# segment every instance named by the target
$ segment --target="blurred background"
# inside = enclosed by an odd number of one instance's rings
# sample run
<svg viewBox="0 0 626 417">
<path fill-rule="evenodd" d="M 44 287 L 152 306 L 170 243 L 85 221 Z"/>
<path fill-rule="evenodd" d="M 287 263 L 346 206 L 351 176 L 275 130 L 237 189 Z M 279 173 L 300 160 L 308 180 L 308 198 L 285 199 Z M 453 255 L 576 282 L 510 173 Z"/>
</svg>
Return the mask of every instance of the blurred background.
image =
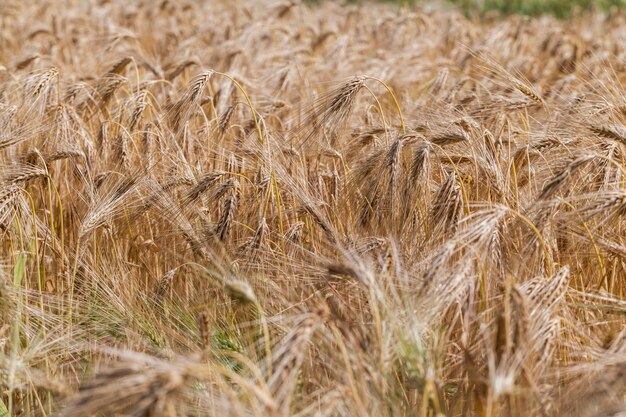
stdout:
<svg viewBox="0 0 626 417">
<path fill-rule="evenodd" d="M 438 0 L 444 2 L 453 4 L 459 7 L 468 15 L 478 15 L 490 12 L 500 12 L 506 14 L 519 14 L 532 15 L 551 14 L 561 18 L 565 18 L 569 16 L 591 10 L 595 10 L 607 12 L 616 11 L 622 9 L 626 9 L 626 0 Z M 432 0 L 377 0 L 380 1 L 404 5 L 413 5 L 419 3 L 423 3 Z M 346 0 L 350 3 L 357 2 L 363 0 Z M 323 0 L 309 0 L 313 2 L 325 1 Z"/>
</svg>

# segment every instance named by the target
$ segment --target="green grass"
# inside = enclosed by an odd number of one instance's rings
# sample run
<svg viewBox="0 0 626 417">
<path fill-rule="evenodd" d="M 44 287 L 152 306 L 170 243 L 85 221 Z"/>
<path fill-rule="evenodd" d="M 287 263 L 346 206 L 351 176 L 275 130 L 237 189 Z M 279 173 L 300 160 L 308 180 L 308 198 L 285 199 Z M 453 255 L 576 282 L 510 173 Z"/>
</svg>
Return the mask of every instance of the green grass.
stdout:
<svg viewBox="0 0 626 417">
<path fill-rule="evenodd" d="M 468 15 L 477 14 L 482 14 L 486 12 L 497 10 L 505 14 L 519 14 L 532 15 L 551 14 L 561 18 L 567 17 L 578 12 L 588 10 L 595 8 L 599 10 L 607 11 L 613 8 L 622 8 L 626 9 L 626 0 L 445 0 L 446 2 L 456 4 Z M 431 0 L 381 0 L 379 1 L 410 5 Z M 348 0 L 348 2 L 353 3 L 361 0 Z"/>
<path fill-rule="evenodd" d="M 0 398 L 0 417 L 10 417 L 9 414 L 9 412 L 3 401 Z"/>
<path fill-rule="evenodd" d="M 529 15 L 552 14 L 558 17 L 566 17 L 576 12 L 596 8 L 600 10 L 608 10 L 614 7 L 618 7 L 622 8 L 626 7 L 626 0 L 451 0 L 451 2 L 458 4 L 467 12 L 482 12 L 494 10 L 498 10 L 506 14 L 524 14 Z"/>
</svg>

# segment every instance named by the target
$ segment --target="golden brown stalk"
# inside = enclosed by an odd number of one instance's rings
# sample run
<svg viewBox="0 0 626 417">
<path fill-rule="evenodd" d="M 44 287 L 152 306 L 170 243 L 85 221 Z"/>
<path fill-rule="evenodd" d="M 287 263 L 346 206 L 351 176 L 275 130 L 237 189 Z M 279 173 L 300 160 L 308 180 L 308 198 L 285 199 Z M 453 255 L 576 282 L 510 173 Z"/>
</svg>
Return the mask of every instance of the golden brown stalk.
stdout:
<svg viewBox="0 0 626 417">
<path fill-rule="evenodd" d="M 366 79 L 362 76 L 356 76 L 349 81 L 345 83 L 333 91 L 315 107 L 306 123 L 312 129 L 301 138 L 300 147 L 304 146 L 315 134 L 326 133 L 332 136 L 332 132 L 341 127 L 349 116 L 358 94 L 364 85 Z"/>
<path fill-rule="evenodd" d="M 257 298 L 252 287 L 246 282 L 241 280 L 235 279 L 227 279 L 224 283 L 224 289 L 227 295 L 232 298 L 232 299 L 245 304 L 258 304 Z"/>
<path fill-rule="evenodd" d="M 626 215 L 626 192 L 622 191 L 604 191 L 585 196 L 591 200 L 591 202 L 583 207 L 574 212 L 562 214 L 562 218 L 566 220 L 570 219 L 574 216 L 583 216 L 582 218 L 586 221 L 593 217 L 602 215 L 602 222 L 605 222 Z"/>
<path fill-rule="evenodd" d="M 34 179 L 40 178 L 44 178 L 48 176 L 48 171 L 44 168 L 33 165 L 22 164 L 20 165 L 16 165 L 2 170 L 2 177 L 3 181 L 11 185 L 21 185 Z"/>
<path fill-rule="evenodd" d="M 124 57 L 117 62 L 112 65 L 106 72 L 106 74 L 110 74 L 121 75 L 126 67 L 132 62 L 132 58 L 130 57 Z"/>
<path fill-rule="evenodd" d="M 245 243 L 240 249 L 243 252 L 247 254 L 252 262 L 256 261 L 260 254 L 260 252 L 269 250 L 270 248 L 264 247 L 265 243 L 265 236 L 269 233 L 269 229 L 265 218 L 262 218 L 251 240 Z"/>
<path fill-rule="evenodd" d="M 552 311 L 555 305 L 564 298 L 567 289 L 569 284 L 570 276 L 570 272 L 569 267 L 563 266 L 554 276 L 548 277 L 539 277 L 528 281 L 519 288 L 524 292 L 531 305 L 529 313 L 532 315 L 537 314 L 543 314 L 546 312 Z"/>
<path fill-rule="evenodd" d="M 101 111 L 104 112 L 107 106 L 114 95 L 119 88 L 127 82 L 126 78 L 120 76 L 115 74 L 108 74 L 99 80 L 96 89 L 96 96 L 98 99 L 98 106 Z"/>
<path fill-rule="evenodd" d="M 182 98 L 172 106 L 172 107 L 168 112 L 168 121 L 172 130 L 176 133 L 180 131 L 186 121 L 188 121 L 193 111 L 195 111 L 195 106 L 199 104 L 202 94 L 214 71 L 210 70 L 201 73 L 194 78 Z"/>
<path fill-rule="evenodd" d="M 289 228 L 285 234 L 285 239 L 296 244 L 300 244 L 302 237 L 303 228 L 304 226 L 304 222 L 299 221 L 295 223 Z"/>
<path fill-rule="evenodd" d="M 20 61 L 15 64 L 15 70 L 19 71 L 24 69 L 27 67 L 36 60 L 40 58 L 40 54 L 34 54 L 32 55 L 27 57 Z"/>
<path fill-rule="evenodd" d="M 141 121 L 144 112 L 149 103 L 147 90 L 143 90 L 137 93 L 133 101 L 135 102 L 135 106 L 131 114 L 130 119 L 129 126 L 128 130 L 132 132 L 137 128 Z"/>
<path fill-rule="evenodd" d="M 51 163 L 55 161 L 60 160 L 72 158 L 82 159 L 86 159 L 85 153 L 79 150 L 73 150 L 69 149 L 67 150 L 59 150 L 44 156 L 46 163 Z"/>
<path fill-rule="evenodd" d="M 187 193 L 186 200 L 186 204 L 190 204 L 197 200 L 220 179 L 222 178 L 225 173 L 220 171 L 207 174 L 199 180 L 195 186 Z M 219 194 L 214 198 L 218 198 L 221 196 Z"/>
<path fill-rule="evenodd" d="M 268 374 L 268 385 L 279 408 L 284 414 L 288 410 L 291 402 L 291 394 L 295 386 L 295 379 L 304 360 L 306 352 L 306 346 L 310 341 L 316 329 L 321 323 L 321 318 L 316 314 L 307 314 L 300 317 L 290 332 L 284 336 L 279 345 L 274 348 L 271 364 L 271 369 Z"/>
<path fill-rule="evenodd" d="M 543 188 L 538 198 L 540 200 L 550 199 L 576 171 L 584 167 L 594 159 L 594 156 L 584 155 L 570 161 L 561 171 L 554 175 Z"/>
<path fill-rule="evenodd" d="M 224 242 L 227 238 L 230 232 L 231 227 L 237 211 L 240 195 L 240 186 L 238 180 L 233 180 L 229 195 L 224 199 L 222 216 L 216 226 L 216 234 L 220 241 Z"/>
<path fill-rule="evenodd" d="M 455 172 L 453 170 L 442 185 L 434 199 L 431 213 L 433 229 L 440 229 L 448 236 L 452 234 L 456 231 L 460 220 L 463 214 L 463 200 L 461 192 L 461 188 L 457 180 Z"/>
<path fill-rule="evenodd" d="M 512 77 L 511 81 L 517 90 L 532 100 L 539 104 L 543 104 L 543 100 L 536 91 L 535 89 L 520 81 Z"/>
<path fill-rule="evenodd" d="M 212 342 L 211 321 L 208 311 L 201 311 L 197 317 L 197 324 L 199 332 L 201 347 L 205 350 L 211 349 Z"/>
<path fill-rule="evenodd" d="M 169 81 L 173 81 L 176 78 L 186 69 L 194 65 L 198 65 L 198 63 L 194 60 L 185 60 L 171 69 L 171 70 L 167 71 L 165 75 L 165 79 Z"/>
<path fill-rule="evenodd" d="M 152 299 L 156 305 L 162 305 L 163 301 L 166 297 L 172 285 L 177 269 L 172 269 L 159 278 L 156 286 L 153 291 Z"/>
<path fill-rule="evenodd" d="M 79 391 L 65 406 L 62 411 L 62 416 L 75 417 L 91 415 L 98 413 L 109 415 L 115 415 L 158 416 L 165 417 L 171 408 L 171 401 L 184 387 L 196 364 L 183 362 L 173 363 L 137 354 L 133 354 L 97 373 L 95 377 L 82 385 Z"/>
<path fill-rule="evenodd" d="M 461 130 L 451 131 L 445 132 L 432 138 L 431 142 L 435 145 L 440 146 L 444 146 L 454 144 L 460 142 L 465 142 L 469 140 L 469 135 L 465 131 Z"/>
<path fill-rule="evenodd" d="M 616 125 L 593 125 L 589 127 L 592 132 L 599 136 L 606 138 L 611 139 L 626 145 L 626 130 L 624 126 Z"/>
<path fill-rule="evenodd" d="M 137 198 L 135 194 L 140 184 L 140 179 L 136 176 L 129 176 L 120 181 L 108 190 L 101 192 L 90 206 L 84 216 L 79 228 L 79 238 L 85 237 L 88 233 L 114 219 L 123 213 L 124 207 L 132 203 L 133 200 Z"/>
<path fill-rule="evenodd" d="M 230 105 L 219 118 L 218 123 L 218 130 L 222 135 L 226 130 L 227 128 L 235 109 L 235 105 Z"/>
<path fill-rule="evenodd" d="M 127 140 L 125 132 L 120 132 L 117 137 L 114 141 L 112 145 L 114 149 L 113 157 L 117 164 L 125 170 L 129 169 L 129 154 Z"/>
<path fill-rule="evenodd" d="M 59 76 L 59 71 L 57 67 L 52 67 L 40 74 L 34 81 L 34 83 L 30 92 L 30 96 L 35 98 L 39 97 L 43 93 L 51 86 L 53 81 Z"/>
</svg>

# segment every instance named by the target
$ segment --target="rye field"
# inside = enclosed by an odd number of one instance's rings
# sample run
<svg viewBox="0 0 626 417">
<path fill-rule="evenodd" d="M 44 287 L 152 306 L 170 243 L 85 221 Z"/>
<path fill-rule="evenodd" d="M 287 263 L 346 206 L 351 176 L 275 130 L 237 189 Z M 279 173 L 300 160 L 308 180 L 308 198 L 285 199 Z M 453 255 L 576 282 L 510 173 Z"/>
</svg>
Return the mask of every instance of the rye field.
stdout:
<svg viewBox="0 0 626 417">
<path fill-rule="evenodd" d="M 230 0 L 65 0 L 31 1 L 0 1 L 0 417 L 368 417 L 526 417 L 625 417 L 626 411 L 626 13 L 615 8 L 582 9 L 563 18 L 488 12 L 477 14 L 452 5 Z"/>
</svg>

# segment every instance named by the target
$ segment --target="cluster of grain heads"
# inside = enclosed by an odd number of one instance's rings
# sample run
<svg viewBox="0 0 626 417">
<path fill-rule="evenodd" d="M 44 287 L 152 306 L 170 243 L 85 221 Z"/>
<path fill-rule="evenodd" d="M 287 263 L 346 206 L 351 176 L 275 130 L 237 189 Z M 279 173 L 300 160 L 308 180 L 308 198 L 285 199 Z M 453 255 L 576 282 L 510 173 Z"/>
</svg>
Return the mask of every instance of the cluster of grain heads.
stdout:
<svg viewBox="0 0 626 417">
<path fill-rule="evenodd" d="M 168 113 L 168 122 L 173 130 L 175 132 L 179 132 L 183 123 L 191 118 L 191 113 L 200 102 L 204 89 L 214 72 L 210 70 L 201 73 L 193 79 L 183 97 L 172 106 Z"/>
<path fill-rule="evenodd" d="M 446 416 L 609 415 L 622 411 L 623 332 L 626 265 L 625 110 L 622 32 L 626 19 L 621 13 L 584 15 L 566 21 L 486 16 L 480 22 L 432 5 L 399 10 L 384 4 L 299 3 L 163 1 L 157 2 L 24 2 L 5 0 L 0 6 L 0 410 L 16 417 L 114 415 L 198 417 L 219 416 Z"/>
</svg>

